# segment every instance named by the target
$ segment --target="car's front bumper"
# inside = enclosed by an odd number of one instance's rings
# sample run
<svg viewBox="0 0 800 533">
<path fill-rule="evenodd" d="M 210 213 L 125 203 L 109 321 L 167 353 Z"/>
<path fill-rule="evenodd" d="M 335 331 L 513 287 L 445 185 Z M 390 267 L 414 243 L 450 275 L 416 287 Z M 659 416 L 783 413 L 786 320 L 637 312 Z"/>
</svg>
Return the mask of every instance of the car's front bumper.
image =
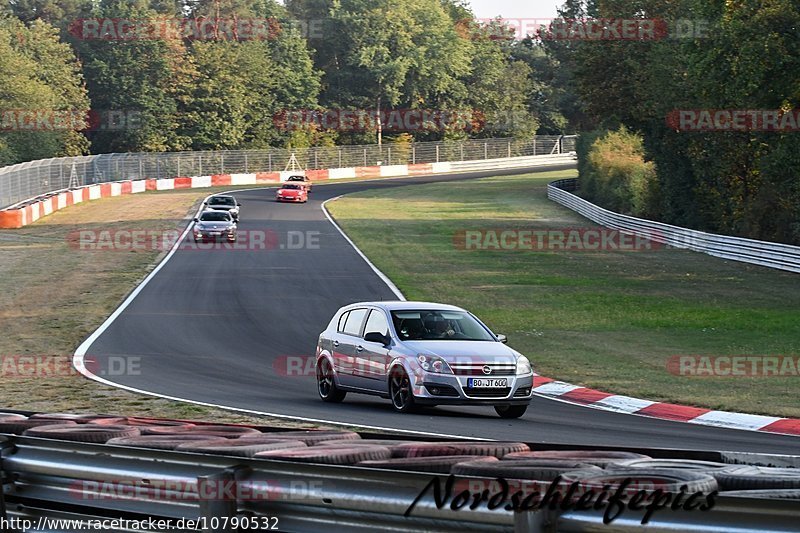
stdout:
<svg viewBox="0 0 800 533">
<path fill-rule="evenodd" d="M 491 379 L 506 379 L 506 387 L 484 388 L 468 388 L 468 379 L 473 378 L 486 379 L 486 376 L 458 376 L 450 374 L 439 374 L 427 372 L 415 372 L 414 392 L 415 400 L 421 404 L 452 405 L 525 405 L 529 403 L 532 397 L 533 381 L 533 374 L 492 376 Z"/>
<path fill-rule="evenodd" d="M 305 199 L 301 197 L 276 197 L 277 202 L 303 202 Z"/>
</svg>

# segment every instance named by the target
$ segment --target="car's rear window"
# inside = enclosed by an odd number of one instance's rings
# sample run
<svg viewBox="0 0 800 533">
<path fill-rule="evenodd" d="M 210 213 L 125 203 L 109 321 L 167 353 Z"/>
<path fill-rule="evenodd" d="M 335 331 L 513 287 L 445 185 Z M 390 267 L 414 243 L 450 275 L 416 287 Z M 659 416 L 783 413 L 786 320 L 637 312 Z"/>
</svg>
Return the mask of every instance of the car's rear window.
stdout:
<svg viewBox="0 0 800 533">
<path fill-rule="evenodd" d="M 233 198 L 219 197 L 210 198 L 209 205 L 232 206 L 236 204 Z"/>
<path fill-rule="evenodd" d="M 219 213 L 212 212 L 208 212 L 201 215 L 200 220 L 206 222 L 226 222 L 230 221 L 230 215 L 226 212 L 217 212 Z"/>
</svg>

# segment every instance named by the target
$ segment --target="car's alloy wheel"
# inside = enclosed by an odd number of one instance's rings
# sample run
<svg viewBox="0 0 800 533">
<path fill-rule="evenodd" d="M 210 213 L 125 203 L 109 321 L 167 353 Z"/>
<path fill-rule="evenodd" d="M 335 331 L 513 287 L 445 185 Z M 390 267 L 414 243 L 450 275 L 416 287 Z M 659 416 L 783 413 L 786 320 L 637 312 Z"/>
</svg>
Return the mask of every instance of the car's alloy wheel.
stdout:
<svg viewBox="0 0 800 533">
<path fill-rule="evenodd" d="M 524 415 L 528 407 L 527 405 L 505 405 L 503 406 L 495 406 L 495 409 L 498 415 L 502 418 L 510 419 L 514 418 L 518 418 Z"/>
<path fill-rule="evenodd" d="M 416 408 L 410 380 L 408 375 L 402 367 L 397 367 L 391 372 L 389 383 L 389 390 L 390 396 L 393 406 L 397 411 L 405 413 L 413 411 Z"/>
<path fill-rule="evenodd" d="M 338 389 L 335 382 L 333 370 L 330 363 L 326 358 L 322 358 L 317 366 L 317 371 L 318 391 L 320 398 L 324 401 L 334 403 L 338 403 L 344 400 L 347 392 Z"/>
</svg>

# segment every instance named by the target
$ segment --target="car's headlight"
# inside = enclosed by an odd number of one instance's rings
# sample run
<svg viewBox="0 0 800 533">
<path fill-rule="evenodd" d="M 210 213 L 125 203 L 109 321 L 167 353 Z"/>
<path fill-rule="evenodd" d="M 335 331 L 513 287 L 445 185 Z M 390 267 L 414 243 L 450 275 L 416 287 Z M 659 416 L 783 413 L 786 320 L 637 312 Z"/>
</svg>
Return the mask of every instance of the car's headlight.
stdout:
<svg viewBox="0 0 800 533">
<path fill-rule="evenodd" d="M 521 356 L 517 359 L 516 372 L 517 375 L 524 375 L 528 374 L 532 372 L 532 367 L 529 360 L 525 356 Z"/>
<path fill-rule="evenodd" d="M 453 373 L 448 364 L 441 358 L 437 356 L 425 355 L 419 355 L 417 359 L 420 365 L 425 371 L 434 373 L 445 374 L 451 374 Z"/>
</svg>

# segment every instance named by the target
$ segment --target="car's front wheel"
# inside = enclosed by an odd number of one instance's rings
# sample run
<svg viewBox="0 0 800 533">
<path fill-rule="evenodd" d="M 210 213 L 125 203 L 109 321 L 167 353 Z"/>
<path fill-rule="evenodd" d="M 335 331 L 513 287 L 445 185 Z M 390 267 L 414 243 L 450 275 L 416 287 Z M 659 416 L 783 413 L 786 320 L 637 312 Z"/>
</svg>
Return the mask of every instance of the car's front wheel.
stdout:
<svg viewBox="0 0 800 533">
<path fill-rule="evenodd" d="M 317 366 L 317 371 L 318 391 L 320 398 L 324 401 L 332 403 L 339 403 L 343 401 L 347 393 L 339 389 L 336 385 L 334 377 L 333 369 L 327 358 L 321 358 Z"/>
<path fill-rule="evenodd" d="M 394 409 L 399 412 L 406 413 L 414 411 L 416 407 L 409 376 L 402 367 L 395 367 L 391 373 L 389 381 L 389 393 Z"/>
<path fill-rule="evenodd" d="M 524 415 L 528 407 L 527 405 L 503 405 L 494 407 L 498 415 L 502 418 L 508 419 L 519 418 Z"/>
</svg>

